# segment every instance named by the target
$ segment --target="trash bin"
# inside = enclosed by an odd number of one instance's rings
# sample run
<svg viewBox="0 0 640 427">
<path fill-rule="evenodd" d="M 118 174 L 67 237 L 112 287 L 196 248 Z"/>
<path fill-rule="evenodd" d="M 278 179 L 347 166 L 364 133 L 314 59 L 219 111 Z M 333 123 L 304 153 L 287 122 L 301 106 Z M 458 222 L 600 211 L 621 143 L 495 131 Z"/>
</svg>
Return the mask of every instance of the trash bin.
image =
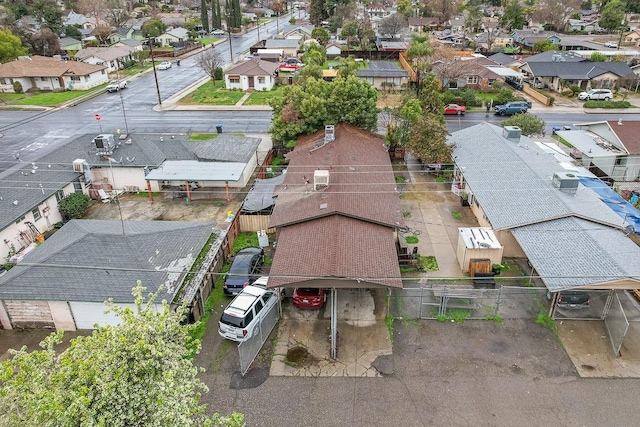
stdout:
<svg viewBox="0 0 640 427">
<path fill-rule="evenodd" d="M 222 125 L 216 125 L 216 130 L 218 134 L 221 134 L 222 132 Z"/>
</svg>

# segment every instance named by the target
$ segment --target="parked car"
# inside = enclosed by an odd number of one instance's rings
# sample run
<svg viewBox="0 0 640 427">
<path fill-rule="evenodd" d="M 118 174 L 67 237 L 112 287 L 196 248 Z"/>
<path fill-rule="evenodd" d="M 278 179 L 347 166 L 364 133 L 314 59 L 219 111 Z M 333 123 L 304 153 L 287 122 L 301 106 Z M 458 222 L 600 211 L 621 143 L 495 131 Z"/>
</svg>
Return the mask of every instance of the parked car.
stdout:
<svg viewBox="0 0 640 427">
<path fill-rule="evenodd" d="M 122 80 L 118 81 L 113 81 L 109 83 L 106 87 L 106 91 L 110 93 L 120 91 L 118 90 L 126 89 L 127 87 L 127 81 L 125 80 Z"/>
<path fill-rule="evenodd" d="M 288 65 L 296 65 L 299 67 L 300 67 L 304 65 L 302 61 L 300 59 L 291 57 L 292 58 L 286 58 L 283 62 Z"/>
<path fill-rule="evenodd" d="M 455 115 L 459 114 L 463 115 L 466 111 L 466 107 L 455 104 L 449 104 L 445 106 L 444 113 L 446 115 L 453 114 Z"/>
<path fill-rule="evenodd" d="M 588 293 L 584 291 L 561 291 L 558 296 L 557 301 L 557 305 L 562 308 L 569 309 L 575 309 L 588 308 L 590 303 L 590 297 Z"/>
<path fill-rule="evenodd" d="M 608 41 L 604 43 L 604 46 L 610 48 L 618 48 L 618 43 L 614 41 Z"/>
<path fill-rule="evenodd" d="M 577 96 L 581 100 L 605 100 L 605 101 L 613 99 L 613 94 L 611 90 L 607 89 L 592 89 L 586 92 L 582 92 Z"/>
<path fill-rule="evenodd" d="M 533 106 L 530 102 L 522 101 L 512 101 L 502 105 L 496 105 L 494 108 L 494 113 L 501 116 L 525 113 Z"/>
<path fill-rule="evenodd" d="M 277 302 L 276 294 L 272 291 L 252 286 L 246 286 L 231 302 L 225 309 L 219 321 L 219 327 L 218 331 L 221 336 L 232 341 L 242 342 L 252 337 L 255 329 L 260 323 L 264 317 L 273 307 Z"/>
<path fill-rule="evenodd" d="M 258 287 L 262 289 L 267 289 L 268 277 L 266 276 L 261 276 L 252 283 L 251 286 Z M 284 288 L 273 288 L 271 290 L 279 294 L 281 300 L 284 299 L 286 293 Z"/>
<path fill-rule="evenodd" d="M 325 304 L 327 297 L 327 290 L 323 288 L 295 288 L 293 294 L 293 303 L 296 307 L 304 309 L 319 309 Z"/>
<path fill-rule="evenodd" d="M 236 253 L 229 271 L 224 278 L 223 290 L 226 295 L 234 295 L 240 293 L 244 287 L 252 284 L 259 276 L 259 272 L 264 260 L 264 253 L 263 249 L 256 247 L 248 247 L 242 249 Z"/>
<path fill-rule="evenodd" d="M 164 61 L 160 63 L 157 68 L 160 70 L 163 70 L 170 69 L 172 66 L 171 62 L 167 61 Z"/>
<path fill-rule="evenodd" d="M 211 35 L 222 36 L 226 34 L 227 33 L 223 30 L 219 29 L 215 29 L 210 32 Z"/>
</svg>

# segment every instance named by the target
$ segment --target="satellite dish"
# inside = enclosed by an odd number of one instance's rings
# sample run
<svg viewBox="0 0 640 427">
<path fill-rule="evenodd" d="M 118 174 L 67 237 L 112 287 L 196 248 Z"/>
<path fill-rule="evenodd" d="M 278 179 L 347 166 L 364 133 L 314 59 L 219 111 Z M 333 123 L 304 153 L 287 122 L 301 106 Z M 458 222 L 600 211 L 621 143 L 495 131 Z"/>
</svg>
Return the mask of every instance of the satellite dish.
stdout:
<svg viewBox="0 0 640 427">
<path fill-rule="evenodd" d="M 633 226 L 629 224 L 630 225 L 626 225 L 625 230 L 627 236 L 635 231 L 634 227 Z"/>
</svg>

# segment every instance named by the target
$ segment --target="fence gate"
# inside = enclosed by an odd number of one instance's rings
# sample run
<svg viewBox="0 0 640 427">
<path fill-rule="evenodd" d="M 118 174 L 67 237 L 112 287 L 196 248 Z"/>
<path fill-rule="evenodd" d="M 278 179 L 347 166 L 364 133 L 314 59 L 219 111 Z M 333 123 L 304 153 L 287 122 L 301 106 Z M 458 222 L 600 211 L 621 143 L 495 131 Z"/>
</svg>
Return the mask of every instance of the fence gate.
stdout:
<svg viewBox="0 0 640 427">
<path fill-rule="evenodd" d="M 279 319 L 279 304 L 273 304 L 269 310 L 264 316 L 261 321 L 256 323 L 249 339 L 240 343 L 238 346 L 240 369 L 241 375 L 244 376 L 249 369 L 249 368 Z"/>
<path fill-rule="evenodd" d="M 629 323 L 619 298 L 618 291 L 614 291 L 608 311 L 604 320 L 607 331 L 611 342 L 613 354 L 618 357 L 620 349 L 629 327 Z"/>
</svg>

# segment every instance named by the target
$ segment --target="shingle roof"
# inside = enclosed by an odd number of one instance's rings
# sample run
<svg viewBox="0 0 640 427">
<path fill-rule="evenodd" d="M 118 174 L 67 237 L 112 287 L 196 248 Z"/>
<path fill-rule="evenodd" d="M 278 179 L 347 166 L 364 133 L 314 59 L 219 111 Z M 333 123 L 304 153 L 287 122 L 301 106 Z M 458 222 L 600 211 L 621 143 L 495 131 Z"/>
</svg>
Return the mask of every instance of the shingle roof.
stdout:
<svg viewBox="0 0 640 427">
<path fill-rule="evenodd" d="M 110 47 L 93 47 L 85 48 L 80 50 L 75 54 L 75 58 L 79 60 L 83 60 L 91 57 L 95 57 L 101 59 L 105 61 L 110 61 L 128 56 L 133 52 L 135 52 L 135 49 L 127 46 L 114 46 Z"/>
<path fill-rule="evenodd" d="M 626 121 L 622 122 L 614 121 L 607 121 L 607 123 L 611 129 L 616 135 L 630 154 L 640 154 L 640 121 Z"/>
<path fill-rule="evenodd" d="M 267 39 L 265 43 L 265 48 L 299 48 L 301 43 L 301 39 Z"/>
<path fill-rule="evenodd" d="M 517 60 L 510 56 L 501 52 L 490 56 L 489 59 L 501 65 L 507 65 L 517 61 Z"/>
<path fill-rule="evenodd" d="M 18 59 L 0 65 L 0 77 L 4 78 L 39 77 L 59 77 L 67 75 L 85 76 L 104 69 L 105 66 L 88 64 L 77 61 L 67 61 L 53 58 L 38 56 L 33 56 L 29 58 Z"/>
<path fill-rule="evenodd" d="M 580 62 L 552 62 L 534 62 L 528 63 L 530 70 L 535 76 L 542 77 L 557 77 L 565 79 L 590 79 L 609 72 L 619 76 L 624 76 L 634 73 L 625 62 L 592 62 L 588 61 Z"/>
<path fill-rule="evenodd" d="M 273 75 L 278 68 L 278 64 L 268 61 L 262 61 L 259 59 L 252 59 L 243 62 L 225 72 L 226 75 L 233 74 L 243 75 L 250 76 L 264 76 Z"/>
<path fill-rule="evenodd" d="M 551 51 L 547 51 L 534 55 L 527 57 L 522 60 L 527 63 L 540 62 L 552 62 L 554 57 L 561 58 L 563 63 L 570 62 L 582 62 L 586 60 L 585 58 L 572 52 L 561 52 L 553 50 Z"/>
<path fill-rule="evenodd" d="M 394 237 L 393 229 L 340 215 L 335 215 L 282 228 L 278 235 L 278 244 L 270 271 L 269 287 L 275 287 L 321 277 L 345 278 L 385 286 L 402 287 Z M 355 282 L 348 287 L 359 287 Z"/>
<path fill-rule="evenodd" d="M 363 77 L 408 77 L 408 72 L 403 69 L 372 69 L 369 68 L 365 69 L 358 69 L 356 73 L 358 77 L 362 78 Z"/>
<path fill-rule="evenodd" d="M 161 283 L 165 288 L 158 297 L 171 301 L 179 289 L 187 271 L 191 268 L 204 245 L 212 233 L 213 223 L 176 222 L 172 221 L 124 221 L 72 220 L 37 248 L 25 256 L 22 262 L 14 267 L 0 279 L 0 300 L 33 300 L 102 302 L 109 298 L 122 303 L 132 302 L 131 290 L 139 279 L 150 293 L 156 291 Z M 126 234 L 121 233 L 123 224 Z"/>
<path fill-rule="evenodd" d="M 340 124 L 335 127 L 335 140 L 320 148 L 315 149 L 324 139 L 324 130 L 299 140 L 293 152 L 289 156 L 289 164 L 284 183 L 276 192 L 278 198 L 271 220 L 270 227 L 279 227 L 337 213 L 375 223 L 395 227 L 402 218 L 396 187 L 395 180 L 388 153 L 385 148 L 383 137 L 347 124 Z M 319 169 L 329 170 L 329 187 L 320 191 L 313 191 L 314 171 Z"/>
<path fill-rule="evenodd" d="M 464 175 L 470 190 L 483 208 L 487 217 L 494 229 L 499 230 L 511 229 L 523 225 L 548 221 L 553 219 L 574 216 L 615 227 L 622 227 L 621 218 L 600 201 L 599 197 L 590 189 L 580 186 L 576 194 L 572 196 L 560 191 L 552 185 L 553 173 L 563 170 L 554 157 L 537 151 L 533 142 L 525 136 L 517 143 L 503 138 L 501 127 L 483 123 L 453 133 L 449 141 L 455 145 L 454 153 L 456 164 L 464 169 Z"/>
</svg>

